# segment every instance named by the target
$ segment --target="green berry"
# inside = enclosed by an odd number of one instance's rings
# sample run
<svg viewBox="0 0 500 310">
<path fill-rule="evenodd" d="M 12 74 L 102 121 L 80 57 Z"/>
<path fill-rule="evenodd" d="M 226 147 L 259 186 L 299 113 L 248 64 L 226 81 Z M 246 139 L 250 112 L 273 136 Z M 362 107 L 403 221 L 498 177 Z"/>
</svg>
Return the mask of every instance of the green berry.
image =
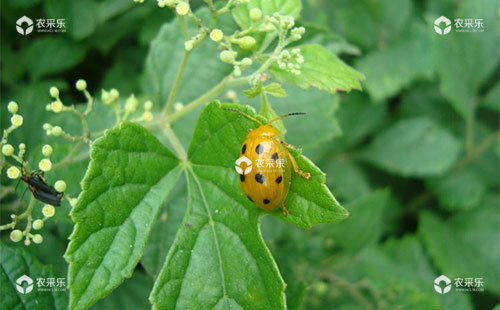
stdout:
<svg viewBox="0 0 500 310">
<path fill-rule="evenodd" d="M 252 60 L 250 58 L 246 57 L 241 60 L 241 64 L 245 66 L 250 66 L 252 64 Z"/>
<path fill-rule="evenodd" d="M 262 11 L 258 8 L 253 8 L 252 10 L 251 8 L 249 15 L 251 20 L 253 21 L 257 21 L 261 19 L 262 15 Z"/>
<path fill-rule="evenodd" d="M 76 82 L 76 86 L 77 90 L 82 91 L 86 89 L 87 88 L 87 84 L 85 80 L 81 79 L 80 79 Z"/>
<path fill-rule="evenodd" d="M 6 156 L 12 156 L 14 153 L 14 147 L 12 146 L 13 145 L 7 144 L 2 147 L 2 153 Z"/>
<path fill-rule="evenodd" d="M 9 101 L 8 107 L 8 111 L 13 114 L 17 113 L 18 109 L 18 104 L 16 102 L 12 101 L 10 103 Z"/>
<path fill-rule="evenodd" d="M 49 145 L 47 144 L 43 146 L 42 150 L 42 154 L 46 157 L 52 156 L 51 155 L 53 151 L 53 148 Z"/>
<path fill-rule="evenodd" d="M 39 244 L 43 242 L 43 238 L 40 234 L 35 234 L 32 238 L 34 243 L 35 242 L 37 244 Z"/>
<path fill-rule="evenodd" d="M 56 98 L 60 97 L 59 96 L 59 91 L 57 87 L 52 86 L 49 91 L 51 97 Z"/>
<path fill-rule="evenodd" d="M 67 186 L 66 187 L 66 183 L 62 180 L 59 180 L 55 182 L 54 187 L 57 191 L 62 193 L 63 192 L 65 191 Z"/>
<path fill-rule="evenodd" d="M 59 126 L 54 126 L 51 131 L 52 135 L 56 136 L 60 136 L 62 133 L 62 128 Z"/>
</svg>

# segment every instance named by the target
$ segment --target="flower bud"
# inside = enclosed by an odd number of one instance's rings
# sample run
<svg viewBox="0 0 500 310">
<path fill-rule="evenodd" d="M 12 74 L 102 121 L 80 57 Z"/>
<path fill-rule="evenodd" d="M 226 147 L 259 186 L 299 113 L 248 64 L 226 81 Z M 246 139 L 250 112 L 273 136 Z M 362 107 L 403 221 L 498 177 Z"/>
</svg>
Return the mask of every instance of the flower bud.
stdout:
<svg viewBox="0 0 500 310">
<path fill-rule="evenodd" d="M 2 148 L 2 153 L 6 156 L 12 156 L 14 153 L 14 148 L 13 146 L 9 144 L 5 144 Z"/>
<path fill-rule="evenodd" d="M 219 29 L 215 29 L 211 31 L 210 35 L 210 39 L 211 39 L 216 42 L 218 42 L 222 40 L 223 38 L 223 32 Z"/>
<path fill-rule="evenodd" d="M 176 10 L 177 14 L 182 16 L 187 14 L 189 11 L 190 7 L 188 3 L 184 2 L 179 2 L 176 7 Z"/>
<path fill-rule="evenodd" d="M 244 36 L 238 40 L 238 44 L 240 48 L 247 50 L 248 50 L 252 49 L 255 45 L 256 44 L 256 40 L 253 37 L 249 36 Z"/>
<path fill-rule="evenodd" d="M 183 109 L 184 105 L 182 103 L 178 102 L 179 103 L 175 103 L 174 108 L 175 111 L 179 111 Z"/>
<path fill-rule="evenodd" d="M 42 212 L 45 217 L 52 217 L 55 213 L 55 208 L 51 205 L 47 204 L 42 208 Z"/>
<path fill-rule="evenodd" d="M 82 91 L 86 89 L 87 88 L 87 84 L 85 80 L 81 79 L 80 79 L 76 82 L 75 86 L 76 84 L 76 89 L 80 91 Z"/>
<path fill-rule="evenodd" d="M 14 114 L 11 118 L 11 124 L 16 127 L 18 127 L 22 126 L 23 122 L 23 118 L 22 116 L 18 114 Z"/>
<path fill-rule="evenodd" d="M 14 114 L 18 112 L 18 108 L 19 108 L 17 103 L 13 101 L 10 101 L 8 105 L 8 111 L 13 114 Z"/>
<path fill-rule="evenodd" d="M 43 242 L 43 238 L 40 234 L 35 234 L 32 238 L 34 243 L 35 242 L 37 244 L 39 244 Z"/>
<path fill-rule="evenodd" d="M 62 193 L 63 192 L 66 190 L 66 184 L 63 180 L 59 180 L 55 182 L 54 187 L 57 191 Z"/>
<path fill-rule="evenodd" d="M 53 86 L 52 86 L 49 91 L 51 97 L 56 98 L 60 97 L 59 96 L 59 91 L 57 87 Z"/>
<path fill-rule="evenodd" d="M 7 169 L 7 174 L 8 178 L 13 179 L 18 179 L 21 174 L 21 173 L 18 167 L 17 167 L 14 166 Z"/>
<path fill-rule="evenodd" d="M 53 152 L 53 148 L 49 145 L 47 144 L 42 147 L 42 153 L 45 157 L 49 157 L 52 153 Z"/>
<path fill-rule="evenodd" d="M 144 109 L 149 111 L 152 110 L 153 105 L 152 101 L 149 101 L 149 100 L 145 102 L 144 105 Z"/>
<path fill-rule="evenodd" d="M 38 167 L 39 165 L 39 169 L 45 172 L 47 172 L 51 170 L 52 166 L 52 164 L 50 160 L 46 158 L 40 161 Z"/>
<path fill-rule="evenodd" d="M 233 63 L 235 59 L 235 55 L 231 51 L 227 50 L 225 50 L 220 53 L 220 57 L 221 61 L 227 63 L 231 64 Z"/>
<path fill-rule="evenodd" d="M 241 64 L 245 66 L 250 66 L 252 64 L 252 60 L 250 58 L 246 57 L 241 60 Z"/>
<path fill-rule="evenodd" d="M 254 8 L 250 10 L 249 15 L 251 20 L 253 21 L 257 21 L 261 19 L 262 15 L 262 11 L 258 8 Z"/>
<path fill-rule="evenodd" d="M 21 230 L 17 229 L 14 229 L 10 234 L 10 239 L 14 242 L 18 242 L 23 239 L 23 234 Z"/>
<path fill-rule="evenodd" d="M 62 111 L 63 107 L 63 105 L 61 101 L 57 100 L 51 103 L 51 110 L 56 113 L 58 113 Z"/>
<path fill-rule="evenodd" d="M 184 46 L 186 51 L 191 51 L 193 49 L 194 45 L 194 44 L 193 40 L 189 40 L 184 42 Z"/>
<path fill-rule="evenodd" d="M 43 220 L 39 219 L 38 219 L 34 221 L 32 226 L 34 230 L 39 230 L 43 228 L 44 224 Z"/>
<path fill-rule="evenodd" d="M 125 103 L 125 110 L 130 113 L 132 113 L 136 111 L 139 105 L 139 103 L 136 97 L 133 94 L 129 97 L 128 97 Z"/>
<path fill-rule="evenodd" d="M 60 136 L 62 133 L 62 128 L 59 126 L 54 126 L 51 131 L 51 134 L 55 136 Z"/>
<path fill-rule="evenodd" d="M 143 117 L 145 121 L 151 121 L 153 119 L 153 115 L 151 111 L 146 111 L 143 113 Z"/>
</svg>

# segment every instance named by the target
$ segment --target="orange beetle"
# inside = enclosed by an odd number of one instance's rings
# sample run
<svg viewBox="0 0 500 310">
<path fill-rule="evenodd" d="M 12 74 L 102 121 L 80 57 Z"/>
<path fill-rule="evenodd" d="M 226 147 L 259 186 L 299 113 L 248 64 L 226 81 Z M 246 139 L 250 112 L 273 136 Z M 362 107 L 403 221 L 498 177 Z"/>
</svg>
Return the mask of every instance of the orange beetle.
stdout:
<svg viewBox="0 0 500 310">
<path fill-rule="evenodd" d="M 307 179 L 311 177 L 310 173 L 301 170 L 298 166 L 294 157 L 289 151 L 292 146 L 279 139 L 280 132 L 270 124 L 275 121 L 294 115 L 301 115 L 306 113 L 290 113 L 271 120 L 264 124 L 257 119 L 237 109 L 229 108 L 224 108 L 241 114 L 247 118 L 259 124 L 260 126 L 249 132 L 240 149 L 240 158 L 236 163 L 245 157 L 247 162 L 247 166 L 244 170 L 236 168 L 239 174 L 240 184 L 244 192 L 250 200 L 260 208 L 267 211 L 272 211 L 281 205 L 283 214 L 288 214 L 285 204 L 286 197 L 290 188 L 291 178 L 291 167 L 298 174 Z"/>
</svg>

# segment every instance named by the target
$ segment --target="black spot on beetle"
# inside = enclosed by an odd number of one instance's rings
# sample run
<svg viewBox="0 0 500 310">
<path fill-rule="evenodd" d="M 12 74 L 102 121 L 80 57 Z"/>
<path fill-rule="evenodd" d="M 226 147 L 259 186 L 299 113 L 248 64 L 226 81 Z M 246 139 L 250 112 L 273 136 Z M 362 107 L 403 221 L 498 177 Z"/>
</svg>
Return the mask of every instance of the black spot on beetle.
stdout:
<svg viewBox="0 0 500 310">
<path fill-rule="evenodd" d="M 280 177 L 276 178 L 276 183 L 279 183 L 277 184 L 281 183 L 282 179 L 282 176 L 278 176 Z"/>
<path fill-rule="evenodd" d="M 242 147 L 241 152 L 243 154 L 245 154 L 246 149 L 246 145 L 245 143 Z"/>
<path fill-rule="evenodd" d="M 241 174 L 239 175 L 240 177 L 240 181 L 243 182 L 245 181 L 245 175 Z"/>
<path fill-rule="evenodd" d="M 263 175 L 259 173 L 258 172 L 255 176 L 255 179 L 258 183 L 263 184 L 265 182 L 265 178 L 264 175 Z"/>
<path fill-rule="evenodd" d="M 248 199 L 252 202 L 253 202 L 253 199 L 249 196 L 247 196 Z"/>
<path fill-rule="evenodd" d="M 257 145 L 255 150 L 257 154 L 261 154 L 264 150 L 264 147 L 260 144 Z"/>
<path fill-rule="evenodd" d="M 275 153 L 272 155 L 272 159 L 276 161 L 278 159 L 278 155 L 279 154 Z"/>
<path fill-rule="evenodd" d="M 267 198 L 263 200 L 264 204 L 269 204 L 270 203 L 270 199 L 269 201 Z"/>
</svg>

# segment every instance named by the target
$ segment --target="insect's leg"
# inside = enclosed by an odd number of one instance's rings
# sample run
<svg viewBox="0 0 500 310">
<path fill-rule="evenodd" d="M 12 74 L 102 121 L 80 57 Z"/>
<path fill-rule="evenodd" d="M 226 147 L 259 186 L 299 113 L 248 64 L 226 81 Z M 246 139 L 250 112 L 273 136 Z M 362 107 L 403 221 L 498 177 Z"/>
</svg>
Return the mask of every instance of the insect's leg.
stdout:
<svg viewBox="0 0 500 310">
<path fill-rule="evenodd" d="M 309 172 L 304 171 L 300 169 L 294 157 L 288 149 L 289 148 L 293 148 L 293 146 L 282 141 L 280 141 L 287 149 L 288 156 L 291 162 L 293 168 L 295 172 L 301 176 L 306 179 L 310 179 L 311 175 Z"/>
<path fill-rule="evenodd" d="M 286 207 L 285 202 L 284 200 L 282 203 L 282 212 L 284 216 L 288 216 L 289 213 Z"/>
</svg>

